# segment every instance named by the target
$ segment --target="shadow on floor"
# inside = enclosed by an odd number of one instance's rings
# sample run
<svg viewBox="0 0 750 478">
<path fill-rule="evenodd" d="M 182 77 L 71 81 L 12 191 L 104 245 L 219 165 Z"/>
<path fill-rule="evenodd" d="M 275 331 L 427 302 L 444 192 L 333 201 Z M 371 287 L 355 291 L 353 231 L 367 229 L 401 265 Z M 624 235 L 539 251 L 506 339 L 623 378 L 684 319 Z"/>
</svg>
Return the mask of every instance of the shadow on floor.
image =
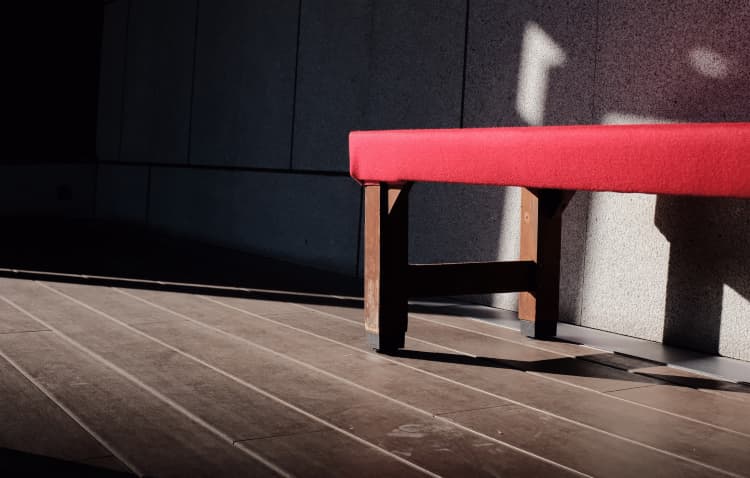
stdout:
<svg viewBox="0 0 750 478">
<path fill-rule="evenodd" d="M 405 349 L 390 353 L 391 355 L 408 359 L 456 364 L 479 367 L 513 369 L 521 371 L 594 378 L 613 379 L 611 369 L 626 371 L 606 364 L 617 354 L 606 353 L 576 358 L 564 357 L 553 359 L 530 361 L 519 361 L 480 356 L 475 357 L 466 355 L 436 352 L 428 352 Z M 700 377 L 676 377 L 651 373 L 644 375 L 635 372 L 618 374 L 616 378 L 622 381 L 628 381 L 650 385 L 658 385 L 660 380 L 674 386 L 693 388 L 724 390 L 731 383 Z M 738 391 L 744 393 L 750 393 L 750 388 L 738 387 L 732 387 L 733 391 Z"/>
<path fill-rule="evenodd" d="M 130 288 L 284 302 L 362 309 L 361 280 L 311 268 L 157 234 L 152 231 L 86 221 L 74 221 L 4 218 L 5 233 L 0 239 L 0 276 L 9 278 L 77 283 L 96 286 Z M 491 358 L 404 350 L 398 353 L 406 358 L 457 363 L 472 366 L 511 368 L 526 371 L 595 377 L 607 368 L 629 369 L 613 365 L 611 360 L 596 360 L 590 356 L 525 362 Z M 472 317 L 490 319 L 515 319 L 515 312 L 468 305 L 463 306 L 437 299 L 421 301 L 410 305 L 410 313 L 421 312 L 455 316 L 467 316 L 467 306 Z M 710 380 L 696 379 L 694 385 L 688 380 L 680 378 L 680 385 L 707 388 L 718 387 Z M 629 374 L 625 380 L 653 382 L 642 375 Z M 600 367 L 590 367 L 593 360 Z"/>
<path fill-rule="evenodd" d="M 7 477 L 77 477 L 84 478 L 91 477 L 116 478 L 133 477 L 134 475 L 94 466 L 77 463 L 15 450 L 6 448 L 0 448 L 0 475 Z"/>
<path fill-rule="evenodd" d="M 235 297 L 262 300 L 327 305 L 363 309 L 362 279 L 343 275 L 167 235 L 143 228 L 86 220 L 66 220 L 55 218 L 7 218 L 2 218 L 4 234 L 0 238 L 0 277 L 88 284 L 93 285 L 166 291 L 184 293 Z M 440 306 L 441 314 L 465 316 L 465 309 Z M 433 312 L 433 307 L 416 304 L 410 309 L 414 312 Z M 477 308 L 476 313 L 491 318 L 496 316 L 486 308 Z"/>
<path fill-rule="evenodd" d="M 334 273 L 197 242 L 156 232 L 148 229 L 86 220 L 65 220 L 53 218 L 5 218 L 3 220 L 3 234 L 0 238 L 0 268 L 60 274 L 72 274 L 134 280 L 176 282 L 228 287 L 259 288 L 271 290 L 353 296 L 361 296 L 361 280 Z"/>
</svg>

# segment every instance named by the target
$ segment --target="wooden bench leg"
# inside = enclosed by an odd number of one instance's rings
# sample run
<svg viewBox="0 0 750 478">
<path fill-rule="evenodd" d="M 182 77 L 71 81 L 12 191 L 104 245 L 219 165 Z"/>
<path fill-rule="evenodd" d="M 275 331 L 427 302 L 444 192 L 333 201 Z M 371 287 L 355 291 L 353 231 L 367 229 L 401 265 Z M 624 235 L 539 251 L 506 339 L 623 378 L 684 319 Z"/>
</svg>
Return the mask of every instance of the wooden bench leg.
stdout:
<svg viewBox="0 0 750 478">
<path fill-rule="evenodd" d="M 574 193 L 570 191 L 539 189 L 532 190 L 524 188 L 522 192 L 521 244 L 520 261 L 534 261 L 536 265 L 534 291 L 520 293 L 519 301 L 519 317 L 521 321 L 521 332 L 528 337 L 541 338 L 554 337 L 556 333 L 559 310 L 560 265 L 562 212 Z"/>
<path fill-rule="evenodd" d="M 365 186 L 365 282 L 364 286 L 365 306 L 365 326 L 369 345 L 380 351 L 391 351 L 404 347 L 405 334 L 407 326 L 408 294 L 406 281 L 408 262 L 408 196 L 409 184 L 397 185 L 375 184 Z"/>
</svg>

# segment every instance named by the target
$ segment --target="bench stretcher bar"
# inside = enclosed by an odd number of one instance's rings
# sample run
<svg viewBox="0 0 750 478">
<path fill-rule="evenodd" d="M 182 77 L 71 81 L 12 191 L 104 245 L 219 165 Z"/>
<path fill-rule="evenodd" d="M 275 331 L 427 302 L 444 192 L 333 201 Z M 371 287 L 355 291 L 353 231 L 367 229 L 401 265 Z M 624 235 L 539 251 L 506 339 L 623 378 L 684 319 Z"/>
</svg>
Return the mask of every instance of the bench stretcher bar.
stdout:
<svg viewBox="0 0 750 478">
<path fill-rule="evenodd" d="M 365 326 L 369 344 L 377 350 L 390 351 L 403 347 L 408 321 L 408 298 L 416 297 L 502 292 L 522 292 L 519 301 L 519 316 L 522 321 L 522 331 L 528 336 L 540 338 L 555 336 L 558 314 L 561 223 L 562 213 L 574 192 L 549 189 L 523 189 L 520 261 L 431 264 L 408 264 L 408 195 L 411 183 L 390 184 L 386 183 L 365 184 Z"/>
</svg>

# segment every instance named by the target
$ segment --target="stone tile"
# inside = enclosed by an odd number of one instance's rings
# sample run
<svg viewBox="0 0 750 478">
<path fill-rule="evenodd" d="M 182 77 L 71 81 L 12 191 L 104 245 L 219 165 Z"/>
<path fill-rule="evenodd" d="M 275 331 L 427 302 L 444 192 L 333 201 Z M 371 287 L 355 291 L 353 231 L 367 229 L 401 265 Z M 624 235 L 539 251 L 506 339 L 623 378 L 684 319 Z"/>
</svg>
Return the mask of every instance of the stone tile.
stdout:
<svg viewBox="0 0 750 478">
<path fill-rule="evenodd" d="M 122 110 L 123 79 L 124 81 L 129 0 L 117 0 L 103 5 L 102 36 L 100 62 L 99 95 L 96 144 L 97 156 L 99 160 L 114 161 L 119 159 Z"/>
<path fill-rule="evenodd" d="M 749 250 L 743 246 L 750 229 L 747 221 L 749 206 L 730 200 L 696 200 L 678 197 L 658 197 L 652 210 L 652 199 L 643 199 L 643 207 L 634 208 L 631 198 L 599 195 L 602 202 L 595 207 L 597 214 L 590 220 L 606 226 L 587 240 L 598 249 L 611 251 L 606 261 L 587 262 L 586 282 L 585 293 L 598 297 L 586 305 L 581 324 L 700 350 L 745 359 L 749 358 L 747 345 L 736 339 L 748 328 L 747 309 L 750 298 L 750 276 L 746 267 Z M 750 17 L 750 4 L 737 0 L 709 3 L 693 1 L 679 3 L 638 1 L 628 2 L 605 0 L 599 4 L 599 45 L 597 53 L 596 122 L 711 121 L 747 121 L 750 108 L 750 31 L 746 28 Z M 654 232 L 652 220 L 663 237 Z M 639 253 L 637 258 L 624 251 Z"/>
<path fill-rule="evenodd" d="M 486 186 L 428 183 L 419 183 L 414 186 L 410 195 L 410 261 L 414 263 L 480 261 L 517 260 L 520 246 L 520 189 Z M 492 295 L 471 296 L 470 300 L 509 309 L 517 309 L 517 294 L 496 294 Z"/>
<path fill-rule="evenodd" d="M 467 185 L 417 183 L 412 189 L 410 195 L 410 226 L 409 234 L 410 262 L 419 263 L 472 261 L 506 259 L 518 260 L 518 224 L 520 220 L 520 189 Z M 501 232 L 510 237 L 503 239 Z"/>
<path fill-rule="evenodd" d="M 530 124 L 519 105 L 523 91 L 529 91 L 526 100 L 533 102 L 542 124 L 578 124 L 591 122 L 591 105 L 594 80 L 594 67 L 596 6 L 594 0 L 570 0 L 563 2 L 551 0 L 541 0 L 533 2 L 500 2 L 488 0 L 474 1 L 470 3 L 464 114 L 464 126 L 514 126 Z M 563 58 L 553 59 L 555 51 Z"/>
<path fill-rule="evenodd" d="M 108 220 L 114 220 L 145 224 L 147 219 L 148 184 L 149 176 L 149 166 L 143 166 L 100 164 L 97 170 L 96 203 L 96 217 Z"/>
<path fill-rule="evenodd" d="M 747 347 L 741 339 L 750 326 L 747 311 L 750 298 L 750 274 L 746 265 L 750 252 L 743 238 L 750 234 L 750 224 L 746 220 L 750 206 L 739 200 L 596 193 L 592 202 L 586 252 L 585 285 L 581 293 L 581 325 L 648 339 L 704 352 L 740 358 L 747 357 Z"/>
<path fill-rule="evenodd" d="M 580 325 L 608 330 L 617 333 L 644 338 L 655 341 L 661 341 L 664 326 L 665 300 L 669 263 L 669 244 L 653 222 L 656 197 L 652 195 L 601 193 L 594 193 L 592 197 L 586 245 L 586 260 L 584 270 L 584 285 L 581 295 L 581 312 Z"/>
<path fill-rule="evenodd" d="M 520 188 L 505 188 L 485 186 L 427 183 L 414 185 L 410 198 L 410 262 L 517 261 L 520 248 Z M 585 239 L 590 193 L 580 191 L 570 203 L 563 216 L 563 235 L 561 265 L 561 320 L 574 321 L 578 317 L 585 248 Z M 467 300 L 510 310 L 517 310 L 517 294 L 468 295 Z"/>
<path fill-rule="evenodd" d="M 463 48 L 465 33 L 465 0 L 449 0 L 408 2 L 359 0 L 354 3 L 340 0 L 312 5 L 303 4 L 295 138 L 294 166 L 301 169 L 348 170 L 348 132 L 357 129 L 375 129 L 456 127 L 460 125 L 461 92 L 463 77 Z"/>
<path fill-rule="evenodd" d="M 462 0 L 450 0 L 406 2 L 394 0 L 373 2 L 371 66 L 371 82 L 369 87 L 366 125 L 368 129 L 427 128 L 455 127 L 460 125 L 461 91 L 463 76 L 463 63 L 466 2 Z"/>
<path fill-rule="evenodd" d="M 373 36 L 371 30 L 374 2 L 370 0 L 330 0 L 322 2 L 302 2 L 295 114 L 293 167 L 297 169 L 320 170 L 348 170 L 348 133 L 353 130 L 365 129 L 366 122 Z"/>
<path fill-rule="evenodd" d="M 168 231 L 220 245 L 355 276 L 359 209 L 359 187 L 350 178 L 251 172 L 154 168 L 152 174 L 150 219 L 152 225 Z"/>
<path fill-rule="evenodd" d="M 125 79 L 125 94 L 121 154 L 120 159 L 130 162 L 179 163 L 187 162 L 196 11 L 196 1 L 168 0 L 161 1 L 131 0 Z"/>
<path fill-rule="evenodd" d="M 580 319 L 581 304 L 588 224 L 588 218 L 592 193 L 585 191 L 578 191 L 568 205 L 563 214 L 560 274 L 560 288 L 559 321 L 577 323 Z"/>
<path fill-rule="evenodd" d="M 663 343 L 685 347 L 711 354 L 720 354 L 742 359 L 750 359 L 750 346 L 746 339 L 750 330 L 750 245 L 746 239 L 750 233 L 750 201 L 736 199 L 696 198 L 663 196 L 657 199 L 654 222 L 670 243 L 668 280 L 665 295 L 665 318 Z"/>
<path fill-rule="evenodd" d="M 464 112 L 463 125 L 469 126 L 527 125 L 518 114 L 516 104 L 524 33 L 532 24 L 542 29 L 566 54 L 565 64 L 549 73 L 545 106 L 545 124 L 588 123 L 591 119 L 591 94 L 593 83 L 594 10 L 592 0 L 566 2 L 566 8 L 560 8 L 558 2 L 541 2 L 534 3 L 473 1 L 470 5 Z M 431 184 L 415 187 L 412 196 L 411 257 L 417 261 L 517 260 L 519 246 L 520 197 L 519 188 L 501 188 Z M 571 320 L 570 310 L 575 308 L 574 292 L 578 289 L 582 254 L 574 247 L 567 247 L 563 255 L 563 293 L 568 292 L 562 302 L 564 318 Z M 585 230 L 585 201 L 577 201 L 566 216 L 565 236 L 571 238 L 565 244 L 576 244 L 581 247 L 580 238 Z M 517 308 L 517 294 L 497 294 L 490 296 L 472 296 L 469 300 L 513 310 Z"/>
<path fill-rule="evenodd" d="M 96 165 L 92 164 L 28 164 L 0 165 L 0 214 L 12 216 L 29 215 L 44 215 L 66 217 L 90 217 L 93 211 L 95 171 Z"/>
<path fill-rule="evenodd" d="M 201 2 L 198 22 L 191 142 L 191 163 L 276 168 L 289 168 L 292 123 L 299 0 L 284 0 L 273 2 L 249 2 L 233 0 Z"/>
<path fill-rule="evenodd" d="M 747 121 L 750 108 L 750 31 L 747 27 L 750 16 L 750 4 L 743 0 L 706 3 L 694 0 L 682 2 L 678 5 L 672 2 L 640 0 L 624 2 L 616 0 L 602 0 L 599 5 L 599 38 L 597 55 L 596 122 L 604 121 L 607 114 L 633 115 L 640 117 L 687 121 Z"/>
</svg>

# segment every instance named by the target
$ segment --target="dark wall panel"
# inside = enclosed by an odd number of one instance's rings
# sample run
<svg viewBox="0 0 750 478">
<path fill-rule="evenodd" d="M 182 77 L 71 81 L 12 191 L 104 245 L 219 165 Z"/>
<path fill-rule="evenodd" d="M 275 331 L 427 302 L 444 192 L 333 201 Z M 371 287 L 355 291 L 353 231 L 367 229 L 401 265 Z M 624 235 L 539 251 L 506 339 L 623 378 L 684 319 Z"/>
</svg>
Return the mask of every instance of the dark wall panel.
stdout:
<svg viewBox="0 0 750 478">
<path fill-rule="evenodd" d="M 290 157 L 299 0 L 281 0 L 270 2 L 231 0 L 201 1 L 198 24 L 191 152 L 191 163 L 230 166 L 249 166 L 273 168 L 288 168 L 291 161 Z"/>
<path fill-rule="evenodd" d="M 353 275 L 356 270 L 360 192 L 358 185 L 349 178 L 270 173 L 172 168 L 153 168 L 152 173 L 150 205 L 150 223 L 154 226 L 174 233 L 249 252 Z"/>
<path fill-rule="evenodd" d="M 365 128 L 370 80 L 370 55 L 373 45 L 372 25 L 373 5 L 372 0 L 325 0 L 302 2 L 299 60 L 298 69 L 293 168 L 303 170 L 348 170 L 348 133 L 352 130 Z"/>
<path fill-rule="evenodd" d="M 371 54 L 371 85 L 369 93 L 366 127 L 372 129 L 459 127 L 460 122 L 461 100 L 466 12 L 466 0 L 419 0 L 406 2 L 397 0 L 378 0 L 373 2 L 373 46 Z"/>
<path fill-rule="evenodd" d="M 118 0 L 103 5 L 103 17 L 100 70 L 99 77 L 99 95 L 96 146 L 98 160 L 111 161 L 119 160 L 123 96 L 123 81 L 124 75 L 129 4 L 129 0 Z"/>
<path fill-rule="evenodd" d="M 95 174 L 95 163 L 85 164 L 20 164 L 0 166 L 0 216 L 47 216 L 83 218 L 92 216 L 93 209 Z"/>
<path fill-rule="evenodd" d="M 96 208 L 96 216 L 103 219 L 127 222 L 138 224 L 144 224 L 147 219 L 147 204 L 149 173 L 149 166 L 134 165 L 100 164 L 97 169 Z"/>
<path fill-rule="evenodd" d="M 121 159 L 128 162 L 187 163 L 193 64 L 196 9 L 196 0 L 131 0 L 127 52 L 125 68 L 125 99 L 123 111 L 123 125 Z"/>
</svg>

